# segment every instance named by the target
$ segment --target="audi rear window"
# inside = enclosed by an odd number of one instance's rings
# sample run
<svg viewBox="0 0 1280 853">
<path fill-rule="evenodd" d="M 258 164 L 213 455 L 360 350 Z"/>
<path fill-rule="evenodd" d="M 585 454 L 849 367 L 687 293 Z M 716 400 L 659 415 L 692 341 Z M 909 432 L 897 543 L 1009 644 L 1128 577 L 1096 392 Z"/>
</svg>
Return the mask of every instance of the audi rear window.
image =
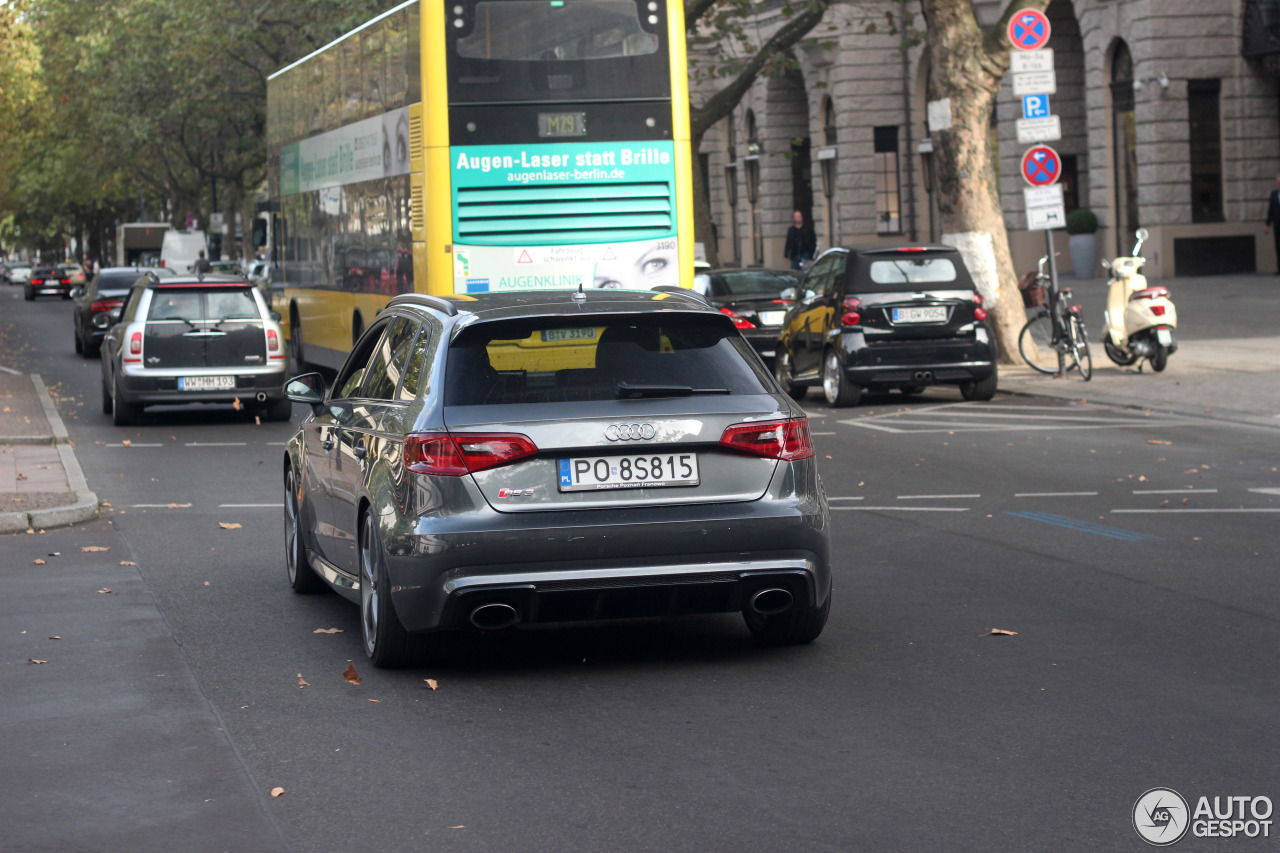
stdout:
<svg viewBox="0 0 1280 853">
<path fill-rule="evenodd" d="M 663 314 L 655 315 L 603 315 L 567 318 L 541 318 L 476 324 L 463 330 L 449 347 L 446 363 L 445 404 L 457 406 L 589 401 L 702 394 L 743 395 L 767 393 L 764 376 L 748 345 L 730 324 L 708 316 Z"/>
</svg>

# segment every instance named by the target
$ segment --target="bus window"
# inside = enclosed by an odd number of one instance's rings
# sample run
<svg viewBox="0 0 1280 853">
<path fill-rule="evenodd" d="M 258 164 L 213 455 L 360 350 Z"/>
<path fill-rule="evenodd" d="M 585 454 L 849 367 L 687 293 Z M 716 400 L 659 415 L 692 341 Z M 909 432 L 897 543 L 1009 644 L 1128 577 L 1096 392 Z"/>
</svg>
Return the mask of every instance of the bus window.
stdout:
<svg viewBox="0 0 1280 853">
<path fill-rule="evenodd" d="M 507 2 L 479 2 L 475 8 L 475 26 L 467 37 L 457 40 L 457 51 L 460 56 L 478 59 L 520 61 L 589 60 L 656 53 L 659 47 L 658 36 L 642 31 L 634 3 L 627 0 L 571 0 L 558 4 L 544 0 L 507 0 Z"/>
</svg>

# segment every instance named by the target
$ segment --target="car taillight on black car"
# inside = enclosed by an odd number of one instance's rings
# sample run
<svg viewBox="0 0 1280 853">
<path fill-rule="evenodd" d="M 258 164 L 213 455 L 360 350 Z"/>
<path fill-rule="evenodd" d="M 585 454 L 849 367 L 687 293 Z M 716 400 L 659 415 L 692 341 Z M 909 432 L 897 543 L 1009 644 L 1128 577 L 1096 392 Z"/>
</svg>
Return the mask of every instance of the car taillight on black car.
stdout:
<svg viewBox="0 0 1280 853">
<path fill-rule="evenodd" d="M 741 316 L 727 307 L 721 307 L 719 310 L 731 319 L 735 327 L 739 329 L 752 329 L 756 328 L 756 324 L 749 320 Z"/>
<path fill-rule="evenodd" d="M 859 298 L 852 296 L 844 298 L 842 306 L 845 312 L 841 318 L 841 324 L 845 326 L 856 326 L 861 323 L 861 319 L 860 311 L 862 304 Z"/>
<path fill-rule="evenodd" d="M 123 300 L 117 299 L 100 299 L 92 302 L 89 309 L 94 313 L 99 313 L 111 311 L 123 305 Z"/>
<path fill-rule="evenodd" d="M 983 307 L 984 303 L 984 299 L 980 293 L 974 292 L 973 301 L 975 305 L 974 314 L 975 320 L 980 321 L 986 320 L 988 316 L 987 310 Z"/>
</svg>

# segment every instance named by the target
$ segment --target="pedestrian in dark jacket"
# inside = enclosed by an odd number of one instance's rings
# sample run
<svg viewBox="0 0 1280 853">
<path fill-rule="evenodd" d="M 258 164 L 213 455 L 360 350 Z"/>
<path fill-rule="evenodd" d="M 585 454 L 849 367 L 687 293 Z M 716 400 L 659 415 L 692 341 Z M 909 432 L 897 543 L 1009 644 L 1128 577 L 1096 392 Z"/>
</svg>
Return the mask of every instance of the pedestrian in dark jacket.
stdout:
<svg viewBox="0 0 1280 853">
<path fill-rule="evenodd" d="M 793 212 L 793 225 L 788 229 L 784 250 L 784 257 L 790 259 L 790 267 L 794 270 L 801 269 L 802 262 L 811 261 L 815 256 L 817 245 L 816 236 L 813 226 L 805 222 L 802 212 L 798 210 Z"/>
<path fill-rule="evenodd" d="M 1277 259 L 1277 275 L 1280 275 L 1280 176 L 1277 176 L 1276 181 L 1277 188 L 1270 193 L 1264 231 L 1273 235 Z"/>
</svg>

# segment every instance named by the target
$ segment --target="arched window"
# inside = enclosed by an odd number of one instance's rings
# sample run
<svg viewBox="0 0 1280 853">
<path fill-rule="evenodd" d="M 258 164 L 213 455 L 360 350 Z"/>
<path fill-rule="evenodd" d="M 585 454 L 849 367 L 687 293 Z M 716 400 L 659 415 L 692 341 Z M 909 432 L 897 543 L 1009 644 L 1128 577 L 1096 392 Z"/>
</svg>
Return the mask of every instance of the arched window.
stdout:
<svg viewBox="0 0 1280 853">
<path fill-rule="evenodd" d="M 1134 63 L 1130 52 L 1124 41 L 1118 41 L 1113 50 L 1111 68 L 1112 121 L 1113 125 L 1112 146 L 1113 175 L 1115 191 L 1114 201 L 1117 219 L 1115 233 L 1117 255 L 1124 255 L 1134 232 L 1139 226 L 1136 137 Z"/>
</svg>

